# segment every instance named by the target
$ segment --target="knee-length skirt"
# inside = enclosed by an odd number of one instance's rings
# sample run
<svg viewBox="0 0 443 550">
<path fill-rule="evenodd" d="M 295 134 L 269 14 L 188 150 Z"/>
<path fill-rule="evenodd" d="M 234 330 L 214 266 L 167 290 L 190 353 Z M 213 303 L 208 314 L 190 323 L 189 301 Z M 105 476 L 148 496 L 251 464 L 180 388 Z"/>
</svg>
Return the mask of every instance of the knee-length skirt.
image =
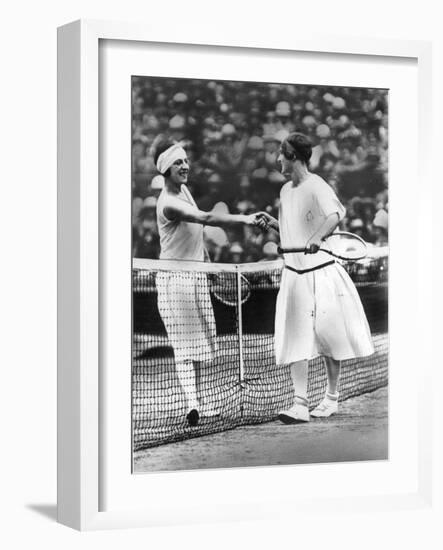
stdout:
<svg viewBox="0 0 443 550">
<path fill-rule="evenodd" d="M 167 332 L 170 343 L 174 350 L 175 361 L 179 362 L 188 360 L 199 361 L 212 361 L 216 350 L 216 325 L 208 287 L 207 277 L 205 273 L 191 272 L 157 272 L 156 283 L 158 295 L 158 308 Z"/>
</svg>

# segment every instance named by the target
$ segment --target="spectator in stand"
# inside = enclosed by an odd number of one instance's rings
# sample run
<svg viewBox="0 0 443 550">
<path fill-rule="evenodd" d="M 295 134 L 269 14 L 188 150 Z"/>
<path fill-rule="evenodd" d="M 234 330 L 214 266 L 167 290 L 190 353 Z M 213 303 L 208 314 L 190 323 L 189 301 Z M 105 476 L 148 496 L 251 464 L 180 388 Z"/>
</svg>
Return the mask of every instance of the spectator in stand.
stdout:
<svg viewBox="0 0 443 550">
<path fill-rule="evenodd" d="M 286 101 L 281 101 L 277 103 L 275 110 L 276 117 L 275 126 L 276 133 L 283 130 L 288 134 L 295 130 L 295 125 L 293 121 L 290 116 L 291 114 L 291 108 L 290 104 Z"/>
<path fill-rule="evenodd" d="M 243 235 L 243 239 L 242 239 L 244 243 L 246 248 L 252 247 L 257 250 L 261 251 L 265 240 L 265 237 L 263 233 L 259 228 L 253 227 L 245 227 Z"/>
<path fill-rule="evenodd" d="M 248 263 L 254 263 L 258 261 L 261 261 L 262 257 L 261 249 L 258 247 L 246 242 L 245 251 L 244 255 L 243 256 L 243 262 Z"/>
<path fill-rule="evenodd" d="M 207 184 L 203 183 L 200 189 L 204 191 L 204 195 L 199 201 L 199 205 L 201 209 L 206 211 L 211 210 L 218 202 L 222 201 L 224 195 L 223 192 L 223 184 L 221 176 L 217 173 L 212 173 L 207 179 Z"/>
<path fill-rule="evenodd" d="M 204 243 L 211 262 L 221 262 L 222 260 L 223 253 L 229 245 L 229 241 L 225 231 L 220 227 L 210 226 L 204 227 Z"/>
<path fill-rule="evenodd" d="M 277 249 L 277 245 L 275 242 L 271 241 L 267 241 L 264 245 L 262 250 L 263 254 L 263 260 L 266 261 L 271 261 L 275 260 L 279 258 L 279 255 Z"/>
<path fill-rule="evenodd" d="M 277 163 L 278 156 L 279 152 L 279 141 L 274 134 L 266 134 L 263 136 L 264 152 L 264 158 L 265 166 L 270 170 L 275 170 Z"/>
<path fill-rule="evenodd" d="M 265 121 L 262 127 L 264 137 L 265 136 L 275 136 L 279 129 L 277 125 L 277 117 L 275 111 L 268 111 L 266 114 Z"/>
<path fill-rule="evenodd" d="M 139 220 L 139 229 L 137 234 L 137 238 L 134 243 L 134 253 L 135 257 L 144 258 L 158 258 L 160 251 L 160 247 L 159 238 L 156 220 L 156 207 L 157 199 L 151 196 L 146 198 L 138 214 Z"/>
<path fill-rule="evenodd" d="M 229 249 L 229 253 L 231 260 L 232 263 L 242 263 L 243 259 L 244 250 L 240 243 L 236 242 L 234 243 L 233 243 Z"/>
<path fill-rule="evenodd" d="M 351 220 L 349 224 L 349 231 L 357 235 L 362 238 L 362 239 L 367 240 L 367 233 L 363 220 L 359 218 L 354 218 L 356 219 Z"/>
<path fill-rule="evenodd" d="M 366 241 L 372 243 L 375 241 L 375 229 L 373 223 L 375 212 L 375 205 L 373 200 L 369 198 L 365 198 L 361 204 L 361 214 L 363 222 L 365 227 Z"/>
<path fill-rule="evenodd" d="M 386 210 L 381 209 L 376 212 L 373 222 L 375 234 L 375 240 L 374 244 L 377 246 L 386 246 L 388 243 L 388 214 Z"/>
<path fill-rule="evenodd" d="M 253 199 L 253 192 L 250 180 L 247 176 L 242 176 L 240 182 L 239 188 L 237 190 L 238 196 L 233 202 L 233 207 L 234 211 L 241 213 L 251 213 L 257 211 L 257 206 Z"/>
</svg>

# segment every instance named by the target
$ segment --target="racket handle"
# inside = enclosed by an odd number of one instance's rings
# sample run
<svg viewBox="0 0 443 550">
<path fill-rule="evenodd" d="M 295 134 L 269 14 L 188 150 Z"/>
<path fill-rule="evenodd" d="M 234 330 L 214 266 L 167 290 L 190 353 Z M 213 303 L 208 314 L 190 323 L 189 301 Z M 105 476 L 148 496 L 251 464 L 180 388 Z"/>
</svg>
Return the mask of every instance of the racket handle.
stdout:
<svg viewBox="0 0 443 550">
<path fill-rule="evenodd" d="M 283 248 L 279 246 L 277 249 L 277 250 L 279 254 L 292 253 L 301 253 L 306 251 L 306 248 L 304 247 L 287 248 Z"/>
</svg>

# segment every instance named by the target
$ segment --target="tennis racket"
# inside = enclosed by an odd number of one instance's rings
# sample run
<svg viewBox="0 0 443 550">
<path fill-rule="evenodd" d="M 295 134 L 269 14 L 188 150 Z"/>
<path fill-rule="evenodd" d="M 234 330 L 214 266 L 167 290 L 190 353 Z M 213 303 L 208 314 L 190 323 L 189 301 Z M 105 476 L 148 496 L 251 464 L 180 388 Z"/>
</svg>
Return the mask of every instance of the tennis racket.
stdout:
<svg viewBox="0 0 443 550">
<path fill-rule="evenodd" d="M 319 250 L 339 259 L 349 261 L 356 261 L 365 258 L 368 252 L 367 247 L 367 243 L 357 235 L 346 232 L 337 232 L 332 234 L 324 240 L 322 245 Z M 305 247 L 278 247 L 278 252 L 282 254 L 291 253 L 308 253 L 308 249 Z"/>
<path fill-rule="evenodd" d="M 217 300 L 228 306 L 237 306 L 240 298 L 240 304 L 244 303 L 249 299 L 251 292 L 250 284 L 246 278 L 241 274 L 239 279 L 240 285 L 238 282 L 238 277 L 237 273 L 218 273 L 208 275 L 209 285 L 210 290 Z"/>
</svg>

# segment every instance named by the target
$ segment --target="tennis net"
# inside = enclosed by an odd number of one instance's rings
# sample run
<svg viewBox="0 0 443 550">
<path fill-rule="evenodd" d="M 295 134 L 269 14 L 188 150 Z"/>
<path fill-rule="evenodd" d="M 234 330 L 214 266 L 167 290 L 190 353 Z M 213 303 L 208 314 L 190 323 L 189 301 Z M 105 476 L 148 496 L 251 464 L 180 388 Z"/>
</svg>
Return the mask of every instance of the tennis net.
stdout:
<svg viewBox="0 0 443 550">
<path fill-rule="evenodd" d="M 133 259 L 133 348 L 132 371 L 132 415 L 133 451 L 187 438 L 223 431 L 240 425 L 260 423 L 275 419 L 278 411 L 292 405 L 293 390 L 288 366 L 276 365 L 274 351 L 274 325 L 275 307 L 282 269 L 282 261 L 235 265 Z M 359 291 L 371 329 L 375 351 L 372 356 L 343 362 L 339 388 L 341 401 L 388 384 L 387 285 L 387 255 L 346 266 Z M 308 394 L 310 407 L 315 407 L 323 396 L 327 383 L 322 360 L 318 358 L 310 361 Z M 196 389 L 201 417 L 197 426 L 190 427 L 186 419 L 190 397 Z"/>
</svg>

